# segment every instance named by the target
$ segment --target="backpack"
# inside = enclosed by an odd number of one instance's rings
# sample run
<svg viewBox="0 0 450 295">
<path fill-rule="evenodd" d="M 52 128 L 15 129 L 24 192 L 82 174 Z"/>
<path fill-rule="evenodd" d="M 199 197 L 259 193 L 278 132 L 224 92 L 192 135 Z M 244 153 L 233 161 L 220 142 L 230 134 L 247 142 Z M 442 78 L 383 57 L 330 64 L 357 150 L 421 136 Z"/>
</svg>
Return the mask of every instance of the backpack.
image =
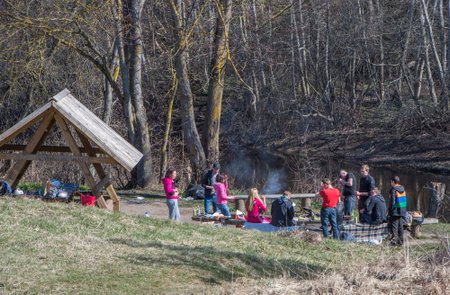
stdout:
<svg viewBox="0 0 450 295">
<path fill-rule="evenodd" d="M 7 181 L 1 181 L 0 188 L 0 196 L 6 195 L 7 194 L 11 194 L 12 192 L 12 190 L 10 186 Z"/>
<path fill-rule="evenodd" d="M 395 191 L 395 200 L 394 207 L 399 209 L 402 208 L 406 208 L 407 199 L 406 192 L 407 191 L 401 192 Z"/>
</svg>

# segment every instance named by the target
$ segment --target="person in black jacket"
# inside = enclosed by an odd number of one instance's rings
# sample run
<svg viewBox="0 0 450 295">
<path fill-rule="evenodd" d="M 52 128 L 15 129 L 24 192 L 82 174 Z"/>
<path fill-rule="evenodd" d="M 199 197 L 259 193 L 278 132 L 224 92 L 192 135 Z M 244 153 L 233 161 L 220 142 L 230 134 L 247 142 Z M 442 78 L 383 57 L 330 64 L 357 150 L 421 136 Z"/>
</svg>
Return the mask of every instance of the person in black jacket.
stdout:
<svg viewBox="0 0 450 295">
<path fill-rule="evenodd" d="M 400 180 L 399 176 L 393 176 L 391 179 L 391 186 L 389 203 L 388 218 L 391 234 L 392 236 L 391 245 L 403 245 L 404 229 L 403 230 L 404 223 L 404 219 L 406 216 L 406 212 L 407 198 L 406 193 L 404 187 L 400 184 Z"/>
<path fill-rule="evenodd" d="M 205 215 L 208 214 L 210 209 L 211 205 L 213 206 L 213 213 L 217 212 L 218 210 L 214 188 L 215 187 L 213 187 L 216 182 L 216 178 L 220 171 L 220 164 L 216 162 L 212 165 L 212 169 L 210 170 L 203 176 L 201 184 L 204 188 L 205 189 L 204 198 L 204 209 Z"/>
<path fill-rule="evenodd" d="M 378 225 L 384 223 L 386 220 L 386 210 L 387 212 L 386 204 L 384 198 L 380 194 L 378 188 L 375 187 L 371 192 L 367 209 L 362 209 L 363 220 L 361 220 L 361 223 L 367 223 L 373 225 Z"/>
<path fill-rule="evenodd" d="M 369 174 L 369 166 L 365 164 L 361 166 L 360 171 L 361 176 L 360 181 L 359 191 L 355 192 L 359 200 L 358 203 L 358 209 L 359 213 L 363 209 L 367 211 L 367 209 L 370 193 L 376 186 L 374 178 L 370 175 Z M 360 214 L 360 220 L 364 218 L 363 217 L 361 213 Z"/>
<path fill-rule="evenodd" d="M 344 198 L 344 215 L 351 216 L 356 202 L 356 179 L 353 173 L 349 172 L 345 170 L 341 170 L 339 176 L 339 183 L 340 183 L 342 187 L 342 191 L 341 193 Z"/>
<path fill-rule="evenodd" d="M 292 193 L 285 191 L 282 196 L 281 196 L 272 203 L 271 212 L 272 217 L 271 224 L 278 227 L 293 226 L 294 224 L 293 220 L 294 216 L 294 208 L 292 203 L 290 202 L 289 197 Z"/>
</svg>

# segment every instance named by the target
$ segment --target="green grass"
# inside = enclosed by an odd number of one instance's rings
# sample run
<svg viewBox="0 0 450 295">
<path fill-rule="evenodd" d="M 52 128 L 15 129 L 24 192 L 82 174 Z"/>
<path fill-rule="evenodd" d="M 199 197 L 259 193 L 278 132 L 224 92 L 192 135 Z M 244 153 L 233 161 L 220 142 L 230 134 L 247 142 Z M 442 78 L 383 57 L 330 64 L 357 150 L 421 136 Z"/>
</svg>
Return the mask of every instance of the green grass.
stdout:
<svg viewBox="0 0 450 295">
<path fill-rule="evenodd" d="M 87 208 L 72 204 L 48 203 L 34 200 L 2 198 L 0 202 L 0 223 L 2 227 L 0 234 L 0 294 L 67 294 L 158 294 L 162 293 L 185 294 L 212 293 L 231 283 L 236 282 L 286 278 L 298 280 L 311 280 L 327 272 L 343 270 L 361 265 L 368 265 L 382 259 L 387 259 L 400 250 L 392 248 L 343 243 L 330 240 L 317 244 L 312 244 L 293 238 L 280 237 L 273 234 L 260 233 L 234 229 L 227 229 L 195 224 L 178 224 L 168 221 L 113 213 L 96 208 Z"/>
</svg>

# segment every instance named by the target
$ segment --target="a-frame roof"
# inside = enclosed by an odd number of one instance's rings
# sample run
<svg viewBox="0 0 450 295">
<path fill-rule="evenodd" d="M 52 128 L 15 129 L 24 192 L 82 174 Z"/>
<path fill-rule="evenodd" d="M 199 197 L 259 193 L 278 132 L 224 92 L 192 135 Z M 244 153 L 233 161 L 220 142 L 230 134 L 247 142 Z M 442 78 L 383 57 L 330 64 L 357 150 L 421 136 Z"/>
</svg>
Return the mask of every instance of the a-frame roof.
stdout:
<svg viewBox="0 0 450 295">
<path fill-rule="evenodd" d="M 144 155 L 129 143 L 110 127 L 76 99 L 75 97 L 71 95 L 69 90 L 65 89 L 50 99 L 50 101 L 20 121 L 15 125 L 0 135 L 0 146 L 6 144 L 18 135 L 37 122 L 46 116 L 54 112 L 59 115 L 76 128 L 98 147 L 111 157 L 124 168 L 130 171 L 136 166 Z"/>
</svg>

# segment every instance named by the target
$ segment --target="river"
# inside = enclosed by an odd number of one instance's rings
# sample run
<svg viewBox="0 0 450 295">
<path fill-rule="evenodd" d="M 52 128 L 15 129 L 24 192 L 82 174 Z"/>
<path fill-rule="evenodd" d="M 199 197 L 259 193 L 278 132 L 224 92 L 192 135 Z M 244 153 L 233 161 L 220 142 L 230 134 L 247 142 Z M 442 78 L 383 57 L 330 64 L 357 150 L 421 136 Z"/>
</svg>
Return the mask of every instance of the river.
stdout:
<svg viewBox="0 0 450 295">
<path fill-rule="evenodd" d="M 229 153 L 227 158 L 222 161 L 222 171 L 231 176 L 233 186 L 243 189 L 247 189 L 251 187 L 256 187 L 264 193 L 279 193 L 286 189 L 298 193 L 309 193 L 316 192 L 320 187 L 320 181 L 323 177 L 327 177 L 337 183 L 337 176 L 340 169 L 344 169 L 355 174 L 359 185 L 359 163 L 345 162 L 340 162 L 333 159 L 325 159 L 312 162 L 304 159 L 299 160 L 294 157 L 281 155 L 263 151 L 236 150 Z M 424 172 L 410 168 L 381 166 L 371 165 L 370 174 L 375 178 L 377 186 L 381 189 L 382 195 L 386 198 L 390 189 L 390 179 L 394 174 L 399 176 L 408 196 L 408 210 L 418 210 L 427 215 L 431 196 L 430 182 L 441 182 L 446 184 L 447 188 L 450 183 L 450 176 Z M 440 220 L 450 222 L 450 210 L 441 209 Z"/>
</svg>

